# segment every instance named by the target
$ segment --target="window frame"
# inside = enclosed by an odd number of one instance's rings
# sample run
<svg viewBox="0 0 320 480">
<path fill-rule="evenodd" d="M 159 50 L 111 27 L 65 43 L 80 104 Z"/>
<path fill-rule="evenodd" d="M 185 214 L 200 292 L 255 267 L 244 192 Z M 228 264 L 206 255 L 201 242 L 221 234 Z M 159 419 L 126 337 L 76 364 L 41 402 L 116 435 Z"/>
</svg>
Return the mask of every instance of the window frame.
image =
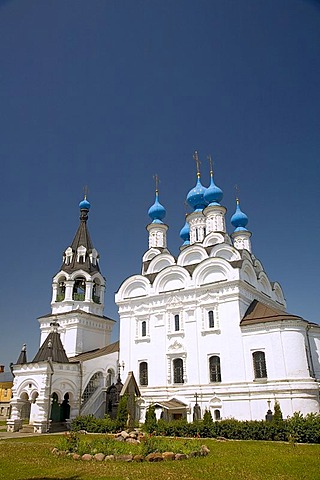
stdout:
<svg viewBox="0 0 320 480">
<path fill-rule="evenodd" d="M 254 380 L 265 380 L 268 378 L 267 373 L 266 355 L 264 350 L 257 350 L 252 352 L 252 359 L 254 376 Z"/>
<path fill-rule="evenodd" d="M 139 363 L 139 385 L 143 387 L 149 386 L 148 385 L 148 362 L 144 360 L 140 362 Z M 144 371 L 141 369 L 145 368 Z"/>
<path fill-rule="evenodd" d="M 214 354 L 209 356 L 208 360 L 209 372 L 209 379 L 210 383 L 221 383 L 222 381 L 221 368 L 221 362 L 220 355 Z M 218 361 L 217 362 L 213 359 L 218 359 Z"/>
<path fill-rule="evenodd" d="M 184 376 L 184 362 L 183 358 L 179 357 L 177 357 L 172 360 L 173 384 L 178 385 L 182 385 L 185 383 Z M 177 362 L 179 362 L 179 365 L 177 365 Z M 182 381 L 177 381 L 180 380 Z"/>
</svg>

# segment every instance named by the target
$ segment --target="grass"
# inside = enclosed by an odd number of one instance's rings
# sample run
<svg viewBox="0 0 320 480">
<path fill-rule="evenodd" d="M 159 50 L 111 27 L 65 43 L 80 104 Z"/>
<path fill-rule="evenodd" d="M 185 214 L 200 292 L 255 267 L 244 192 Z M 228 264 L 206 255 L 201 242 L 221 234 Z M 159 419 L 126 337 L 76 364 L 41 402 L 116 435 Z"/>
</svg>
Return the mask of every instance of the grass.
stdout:
<svg viewBox="0 0 320 480">
<path fill-rule="evenodd" d="M 148 480 L 152 479 L 167 480 L 178 478 L 184 480 L 320 480 L 320 445 L 310 445 L 247 441 L 238 441 L 218 442 L 214 440 L 200 440 L 201 444 L 206 444 L 210 449 L 209 456 L 201 458 L 192 458 L 181 462 L 177 461 L 153 463 L 91 462 L 76 461 L 67 457 L 56 457 L 51 452 L 52 448 L 57 444 L 58 436 L 42 436 L 0 440 L 0 464 L 1 478 L 8 480 L 93 480 L 99 479 L 110 480 Z"/>
<path fill-rule="evenodd" d="M 6 420 L 0 420 L 0 432 L 2 432 L 6 431 Z"/>
</svg>

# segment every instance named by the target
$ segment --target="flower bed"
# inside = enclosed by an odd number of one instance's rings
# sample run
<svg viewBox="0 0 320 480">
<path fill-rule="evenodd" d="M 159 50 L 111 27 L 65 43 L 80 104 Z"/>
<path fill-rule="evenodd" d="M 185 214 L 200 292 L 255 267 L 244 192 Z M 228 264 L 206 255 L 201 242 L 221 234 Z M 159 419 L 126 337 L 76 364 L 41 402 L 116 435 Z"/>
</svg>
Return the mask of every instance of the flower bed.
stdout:
<svg viewBox="0 0 320 480">
<path fill-rule="evenodd" d="M 129 462 L 134 461 L 139 462 L 146 461 L 153 462 L 173 460 L 183 460 L 188 458 L 208 456 L 210 450 L 204 445 L 200 445 L 199 440 L 193 439 L 167 439 L 149 436 L 146 436 L 135 430 L 130 432 L 124 431 L 111 437 L 105 436 L 96 438 L 89 436 L 84 439 L 78 432 L 68 432 L 60 439 L 57 445 L 52 451 L 53 455 L 68 456 L 75 460 L 94 461 L 124 461 Z"/>
</svg>

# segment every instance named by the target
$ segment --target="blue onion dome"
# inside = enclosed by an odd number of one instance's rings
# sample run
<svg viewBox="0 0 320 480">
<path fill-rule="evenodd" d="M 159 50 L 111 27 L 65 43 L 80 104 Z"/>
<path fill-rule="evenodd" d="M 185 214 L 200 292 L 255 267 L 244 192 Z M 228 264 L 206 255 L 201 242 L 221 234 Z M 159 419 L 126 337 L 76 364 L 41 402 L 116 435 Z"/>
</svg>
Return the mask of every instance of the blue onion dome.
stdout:
<svg viewBox="0 0 320 480">
<path fill-rule="evenodd" d="M 184 225 L 180 231 L 180 236 L 184 242 L 183 245 L 189 245 L 190 243 L 190 227 L 188 222 L 186 221 Z"/>
<path fill-rule="evenodd" d="M 86 197 L 86 195 L 83 200 L 79 203 L 79 206 L 80 210 L 89 210 L 91 205 L 90 204 Z"/>
<path fill-rule="evenodd" d="M 231 218 L 231 222 L 234 227 L 235 227 L 235 231 L 247 231 L 246 226 L 248 222 L 248 218 L 246 214 L 241 211 L 240 206 L 239 200 L 237 198 L 236 202 L 237 202 L 236 210 L 232 217 Z"/>
<path fill-rule="evenodd" d="M 152 220 L 152 223 L 163 223 L 162 221 L 166 215 L 166 211 L 164 207 L 160 204 L 159 199 L 158 191 L 156 191 L 155 201 L 153 205 L 149 208 L 148 213 L 148 214 Z"/>
<path fill-rule="evenodd" d="M 205 190 L 204 197 L 205 201 L 210 205 L 208 206 L 216 205 L 220 205 L 220 203 L 223 197 L 223 192 L 214 182 L 214 176 L 212 171 L 210 172 L 211 180 L 209 187 Z"/>
<path fill-rule="evenodd" d="M 198 179 L 196 184 L 194 188 L 190 190 L 187 196 L 187 201 L 190 206 L 195 210 L 193 211 L 200 211 L 204 209 L 207 205 L 207 203 L 204 198 L 204 194 L 206 190 L 206 189 L 201 183 L 200 179 L 200 175 L 198 172 Z"/>
</svg>

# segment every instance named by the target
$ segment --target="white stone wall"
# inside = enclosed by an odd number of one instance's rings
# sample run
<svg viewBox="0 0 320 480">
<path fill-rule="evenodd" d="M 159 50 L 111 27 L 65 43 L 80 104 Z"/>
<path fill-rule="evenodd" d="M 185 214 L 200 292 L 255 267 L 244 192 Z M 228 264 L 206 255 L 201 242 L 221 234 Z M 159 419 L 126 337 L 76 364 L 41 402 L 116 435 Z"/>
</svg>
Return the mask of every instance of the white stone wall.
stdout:
<svg viewBox="0 0 320 480">
<path fill-rule="evenodd" d="M 273 322 L 240 327 L 240 322 L 252 301 L 256 299 L 274 308 L 286 310 L 281 288 L 277 283 L 272 286 L 260 263 L 246 251 L 239 252 L 227 243 L 219 243 L 207 251 L 200 245 L 192 245 L 181 252 L 175 264 L 169 254 L 152 253 L 152 265 L 158 266 L 158 274 L 152 285 L 144 275 L 137 275 L 126 280 L 116 295 L 120 318 L 120 361 L 125 363 L 124 377 L 132 370 L 139 384 L 139 364 L 143 361 L 148 363 L 148 387 L 140 386 L 142 395 L 141 408 L 141 420 L 143 420 L 146 406 L 153 402 L 175 398 L 186 404 L 187 417 L 191 421 L 196 392 L 203 413 L 204 409 L 219 410 L 222 418 L 261 419 L 265 417 L 270 401 L 272 409 L 275 400 L 279 400 L 284 416 L 292 415 L 297 409 L 304 413 L 319 410 L 318 386 L 310 375 L 306 351 L 306 322 L 297 320 L 277 323 Z M 267 379 L 255 379 L 252 354 L 257 350 L 266 353 Z M 210 382 L 208 358 L 213 355 L 220 356 L 221 382 Z M 184 362 L 184 384 L 174 384 L 172 380 L 172 362 L 174 358 L 182 358 Z M 215 328 L 208 327 L 208 310 L 214 310 Z M 180 315 L 180 331 L 174 331 L 174 314 Z M 146 335 L 142 337 L 142 322 L 146 322 Z M 312 345 L 318 345 L 315 334 L 310 341 Z M 313 362 L 320 364 L 313 350 Z"/>
</svg>

